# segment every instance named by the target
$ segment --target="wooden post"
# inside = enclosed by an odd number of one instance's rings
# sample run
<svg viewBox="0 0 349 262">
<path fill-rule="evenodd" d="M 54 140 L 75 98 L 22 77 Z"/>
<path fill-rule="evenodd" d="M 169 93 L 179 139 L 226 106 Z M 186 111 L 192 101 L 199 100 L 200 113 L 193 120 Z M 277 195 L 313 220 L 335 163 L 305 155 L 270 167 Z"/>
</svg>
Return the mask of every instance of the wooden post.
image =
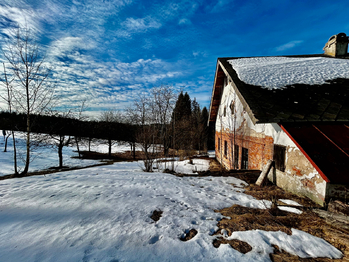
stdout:
<svg viewBox="0 0 349 262">
<path fill-rule="evenodd" d="M 268 160 L 267 164 L 264 167 L 259 177 L 256 182 L 256 185 L 261 186 L 263 185 L 266 179 L 269 172 L 270 172 L 271 168 L 273 165 L 274 161 L 272 160 Z"/>
</svg>

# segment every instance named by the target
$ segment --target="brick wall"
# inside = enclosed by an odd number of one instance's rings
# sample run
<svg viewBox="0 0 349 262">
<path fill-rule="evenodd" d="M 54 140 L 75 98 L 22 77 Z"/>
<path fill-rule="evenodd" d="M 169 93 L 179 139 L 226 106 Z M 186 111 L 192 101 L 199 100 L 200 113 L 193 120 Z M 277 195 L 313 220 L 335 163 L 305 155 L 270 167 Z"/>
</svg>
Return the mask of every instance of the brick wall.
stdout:
<svg viewBox="0 0 349 262">
<path fill-rule="evenodd" d="M 264 165 L 266 164 L 269 159 L 273 159 L 273 138 L 269 136 L 258 136 L 258 137 L 247 135 L 236 135 L 234 140 L 234 134 L 224 131 L 221 132 L 219 130 L 215 135 L 215 148 L 217 160 L 227 169 L 234 169 L 234 158 L 232 150 L 236 144 L 239 148 L 238 164 L 237 169 L 241 169 L 242 153 L 242 148 L 248 149 L 248 169 L 254 169 L 261 170 Z M 220 141 L 220 151 L 219 148 L 219 139 Z M 225 149 L 225 145 L 228 147 Z"/>
</svg>

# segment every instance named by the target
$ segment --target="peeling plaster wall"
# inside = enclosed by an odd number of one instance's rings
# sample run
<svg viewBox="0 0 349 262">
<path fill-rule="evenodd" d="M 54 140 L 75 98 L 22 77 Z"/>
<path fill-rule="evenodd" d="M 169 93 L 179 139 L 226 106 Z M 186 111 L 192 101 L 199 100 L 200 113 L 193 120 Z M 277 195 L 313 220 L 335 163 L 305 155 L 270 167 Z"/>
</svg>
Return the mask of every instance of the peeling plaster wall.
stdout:
<svg viewBox="0 0 349 262">
<path fill-rule="evenodd" d="M 268 178 L 278 186 L 286 190 L 299 195 L 305 196 L 311 199 L 318 204 L 323 205 L 325 200 L 327 183 L 316 170 L 309 161 L 297 147 L 293 147 L 287 146 L 286 155 L 286 163 L 285 172 L 275 169 L 269 173 Z"/>
<path fill-rule="evenodd" d="M 325 199 L 326 193 L 326 183 L 309 161 L 297 147 L 284 131 L 276 123 L 258 124 L 253 124 L 243 105 L 234 91 L 231 83 L 224 88 L 216 120 L 215 149 L 217 159 L 226 169 L 241 169 L 242 147 L 248 148 L 248 169 L 256 169 L 261 170 L 268 160 L 273 158 L 274 144 L 286 146 L 285 173 L 275 169 L 269 175 L 269 179 L 274 182 L 280 187 L 296 194 L 305 196 L 322 205 Z M 233 150 L 235 144 L 239 147 L 238 164 L 237 168 L 234 165 L 234 159 Z M 225 151 L 225 141 L 228 148 Z"/>
</svg>

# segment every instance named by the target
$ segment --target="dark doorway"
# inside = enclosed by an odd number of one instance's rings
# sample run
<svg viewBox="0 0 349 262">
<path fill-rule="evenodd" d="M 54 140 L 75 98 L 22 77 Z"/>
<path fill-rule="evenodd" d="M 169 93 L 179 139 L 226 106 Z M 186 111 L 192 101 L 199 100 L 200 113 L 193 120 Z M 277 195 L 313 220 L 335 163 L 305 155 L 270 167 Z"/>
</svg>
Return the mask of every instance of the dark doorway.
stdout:
<svg viewBox="0 0 349 262">
<path fill-rule="evenodd" d="M 286 147 L 284 146 L 278 145 L 274 145 L 274 151 L 273 158 L 275 162 L 275 168 L 283 172 L 285 171 L 285 163 Z"/>
<path fill-rule="evenodd" d="M 234 151 L 232 152 L 233 162 L 233 167 L 234 169 L 238 169 L 239 167 L 238 162 L 239 164 L 239 147 L 238 145 L 234 145 Z"/>
<path fill-rule="evenodd" d="M 228 147 L 227 141 L 225 139 L 224 144 L 224 156 L 227 157 Z"/>
<path fill-rule="evenodd" d="M 241 169 L 248 169 L 248 149 L 246 148 L 242 148 L 241 166 Z"/>
</svg>

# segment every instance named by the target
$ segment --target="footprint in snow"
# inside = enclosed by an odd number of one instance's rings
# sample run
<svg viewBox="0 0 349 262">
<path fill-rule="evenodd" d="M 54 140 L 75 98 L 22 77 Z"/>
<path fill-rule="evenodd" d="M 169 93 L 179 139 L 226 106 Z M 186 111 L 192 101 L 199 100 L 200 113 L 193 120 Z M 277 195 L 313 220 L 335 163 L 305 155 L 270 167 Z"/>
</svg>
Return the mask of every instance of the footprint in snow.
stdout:
<svg viewBox="0 0 349 262">
<path fill-rule="evenodd" d="M 163 236 L 161 235 L 159 236 L 157 235 L 153 237 L 149 240 L 148 244 L 149 243 L 150 244 L 154 244 L 160 240 Z"/>
</svg>

